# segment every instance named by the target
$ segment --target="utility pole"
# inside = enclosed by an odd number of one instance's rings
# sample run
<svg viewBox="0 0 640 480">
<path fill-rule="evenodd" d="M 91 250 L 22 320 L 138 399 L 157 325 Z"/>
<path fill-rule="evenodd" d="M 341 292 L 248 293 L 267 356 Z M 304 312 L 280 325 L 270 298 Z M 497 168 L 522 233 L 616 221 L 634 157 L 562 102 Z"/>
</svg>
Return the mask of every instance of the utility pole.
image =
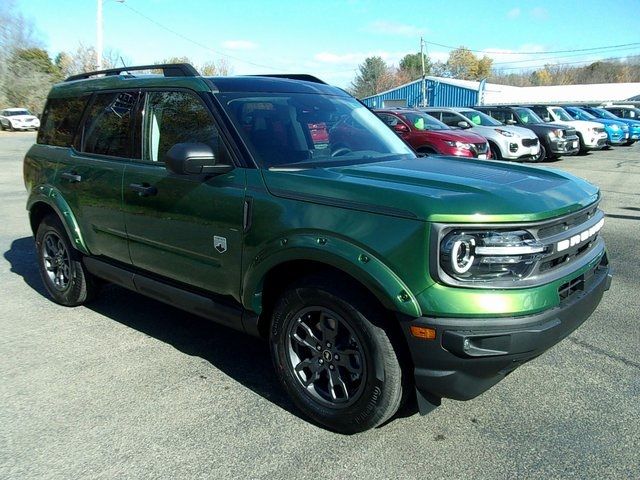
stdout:
<svg viewBox="0 0 640 480">
<path fill-rule="evenodd" d="M 101 71 L 103 60 L 103 6 L 104 2 L 109 0 L 97 0 L 96 25 L 96 69 Z M 124 3 L 125 0 L 114 0 L 115 2 L 120 3 Z"/>
<path fill-rule="evenodd" d="M 96 28 L 96 70 L 102 70 L 103 43 L 103 14 L 102 10 L 103 6 L 103 0 L 97 0 Z"/>
<path fill-rule="evenodd" d="M 422 36 L 420 39 L 420 53 L 422 70 L 422 74 L 421 91 L 422 95 L 421 106 L 426 108 L 426 81 L 425 66 L 423 48 L 425 44 Z"/>
</svg>

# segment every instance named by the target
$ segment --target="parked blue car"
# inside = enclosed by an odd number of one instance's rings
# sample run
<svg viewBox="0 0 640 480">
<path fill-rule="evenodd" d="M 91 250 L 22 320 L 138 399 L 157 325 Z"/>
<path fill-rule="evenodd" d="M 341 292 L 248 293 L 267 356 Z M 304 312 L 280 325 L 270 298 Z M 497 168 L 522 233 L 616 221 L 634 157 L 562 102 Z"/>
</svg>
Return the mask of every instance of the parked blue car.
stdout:
<svg viewBox="0 0 640 480">
<path fill-rule="evenodd" d="M 583 109 L 598 118 L 598 122 L 604 119 L 614 120 L 613 121 L 624 123 L 629 126 L 629 137 L 626 145 L 631 145 L 640 139 L 640 119 L 624 118 L 619 117 L 603 108 L 593 107 L 583 107 Z"/>
<path fill-rule="evenodd" d="M 575 107 L 563 107 L 574 120 L 596 121 L 604 125 L 605 130 L 608 136 L 608 145 L 621 145 L 626 144 L 629 138 L 629 126 L 623 122 L 607 119 L 599 118 L 581 108 Z"/>
</svg>

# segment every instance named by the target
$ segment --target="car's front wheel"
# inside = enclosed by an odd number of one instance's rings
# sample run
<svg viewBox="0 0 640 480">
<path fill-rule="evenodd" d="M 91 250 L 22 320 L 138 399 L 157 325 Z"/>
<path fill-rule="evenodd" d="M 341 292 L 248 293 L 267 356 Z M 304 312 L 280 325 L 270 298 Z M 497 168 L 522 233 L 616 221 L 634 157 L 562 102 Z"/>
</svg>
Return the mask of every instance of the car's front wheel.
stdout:
<svg viewBox="0 0 640 480">
<path fill-rule="evenodd" d="M 55 302 L 67 306 L 75 306 L 83 304 L 92 299 L 98 288 L 98 283 L 86 269 L 81 260 L 81 254 L 71 246 L 64 228 L 59 219 L 54 214 L 44 218 L 36 231 L 36 247 L 40 274 L 46 289 Z"/>
<path fill-rule="evenodd" d="M 341 285 L 340 280 L 330 282 L 320 278 L 309 278 L 289 288 L 281 297 L 274 310 L 270 338 L 272 357 L 280 380 L 298 408 L 315 421 L 335 431 L 348 434 L 360 432 L 378 426 L 393 416 L 400 406 L 402 398 L 402 371 L 397 353 L 386 330 L 383 310 L 374 307 L 371 301 L 346 284 Z"/>
</svg>

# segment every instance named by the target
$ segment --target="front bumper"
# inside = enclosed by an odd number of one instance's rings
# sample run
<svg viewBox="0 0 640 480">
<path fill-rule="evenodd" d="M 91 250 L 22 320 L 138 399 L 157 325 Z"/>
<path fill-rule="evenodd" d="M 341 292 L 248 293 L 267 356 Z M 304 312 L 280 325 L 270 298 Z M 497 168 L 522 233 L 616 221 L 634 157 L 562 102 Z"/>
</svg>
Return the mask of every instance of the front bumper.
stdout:
<svg viewBox="0 0 640 480">
<path fill-rule="evenodd" d="M 557 138 L 550 141 L 551 152 L 550 153 L 558 155 L 576 155 L 579 151 L 579 138 L 576 136 L 569 137 Z"/>
<path fill-rule="evenodd" d="M 414 364 L 415 383 L 422 411 L 425 404 L 438 405 L 441 397 L 462 400 L 472 399 L 493 386 L 520 365 L 538 356 L 570 334 L 588 318 L 598 305 L 604 292 L 610 288 L 611 276 L 606 253 L 597 265 L 559 288 L 560 306 L 536 314 L 522 317 L 494 318 L 437 318 L 425 317 L 401 322 Z M 410 330 L 411 326 L 427 327 L 436 330 L 435 340 L 425 340 L 414 337 Z"/>
</svg>

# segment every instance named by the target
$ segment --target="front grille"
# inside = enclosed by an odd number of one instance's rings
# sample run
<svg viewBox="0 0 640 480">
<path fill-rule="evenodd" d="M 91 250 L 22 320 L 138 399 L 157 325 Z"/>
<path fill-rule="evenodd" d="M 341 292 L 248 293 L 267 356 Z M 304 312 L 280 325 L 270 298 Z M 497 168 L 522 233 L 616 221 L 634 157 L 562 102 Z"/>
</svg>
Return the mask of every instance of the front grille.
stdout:
<svg viewBox="0 0 640 480">
<path fill-rule="evenodd" d="M 599 133 L 604 133 L 605 131 L 604 127 L 595 127 L 594 130 L 594 132 Z"/>
<path fill-rule="evenodd" d="M 477 144 L 472 144 L 473 146 L 472 148 L 479 154 L 485 154 L 489 151 L 488 144 L 486 143 L 475 143 Z"/>
<path fill-rule="evenodd" d="M 522 142 L 523 146 L 528 147 L 532 147 L 538 145 L 538 139 L 536 138 L 534 139 L 523 139 Z"/>
<path fill-rule="evenodd" d="M 580 235 L 587 232 L 604 218 L 604 213 L 594 204 L 588 208 L 541 226 L 535 231 L 535 235 L 539 241 L 547 246 L 547 250 L 538 261 L 535 274 L 544 275 L 572 264 L 593 250 L 594 246 L 601 241 L 599 233 L 581 238 Z M 561 250 L 558 247 L 558 242 L 569 240 L 573 237 L 579 240 L 571 243 L 569 247 Z"/>
<path fill-rule="evenodd" d="M 595 278 L 597 271 L 604 268 L 606 269 L 608 265 L 608 258 L 604 254 L 599 264 L 581 275 L 561 285 L 558 289 L 559 298 L 561 302 L 565 301 L 572 297 L 574 294 L 588 290 L 596 278 Z"/>
</svg>

